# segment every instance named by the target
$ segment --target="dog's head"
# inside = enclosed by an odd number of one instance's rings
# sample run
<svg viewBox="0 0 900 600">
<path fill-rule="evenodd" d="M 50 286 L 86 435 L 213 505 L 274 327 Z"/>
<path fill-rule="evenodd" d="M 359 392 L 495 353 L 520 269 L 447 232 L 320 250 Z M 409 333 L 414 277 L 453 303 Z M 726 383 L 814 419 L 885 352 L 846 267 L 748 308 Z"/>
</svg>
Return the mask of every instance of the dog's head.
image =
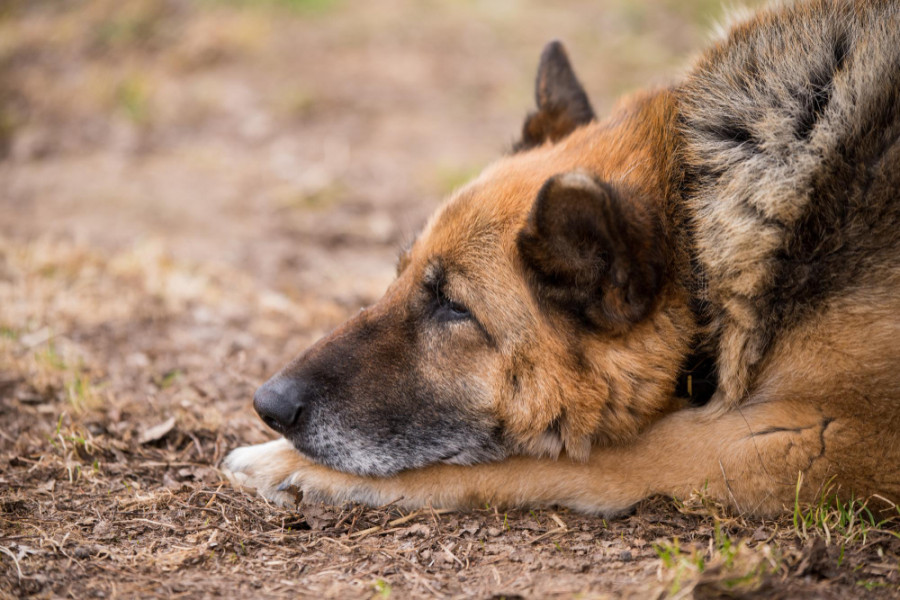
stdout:
<svg viewBox="0 0 900 600">
<path fill-rule="evenodd" d="M 592 443 L 624 442 L 669 407 L 674 380 L 688 340 L 691 320 L 683 290 L 669 280 L 674 261 L 669 232 L 663 227 L 670 182 L 674 105 L 667 91 L 641 97 L 622 107 L 610 120 L 599 124 L 560 44 L 553 42 L 543 51 L 537 81 L 537 110 L 528 117 L 516 148 L 447 200 L 400 259 L 397 277 L 378 304 L 362 311 L 304 353 L 259 389 L 253 404 L 262 418 L 306 455 L 333 468 L 366 475 L 384 475 L 437 462 L 470 463 L 497 459 L 515 453 L 586 458 Z"/>
</svg>

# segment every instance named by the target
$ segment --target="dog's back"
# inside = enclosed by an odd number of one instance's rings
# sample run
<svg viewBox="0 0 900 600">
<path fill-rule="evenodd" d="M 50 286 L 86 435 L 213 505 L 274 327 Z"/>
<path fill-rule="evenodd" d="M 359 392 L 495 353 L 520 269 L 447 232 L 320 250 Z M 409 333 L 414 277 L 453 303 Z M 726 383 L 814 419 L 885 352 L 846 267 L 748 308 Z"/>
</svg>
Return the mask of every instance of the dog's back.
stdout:
<svg viewBox="0 0 900 600">
<path fill-rule="evenodd" d="M 721 400 L 732 406 L 743 399 L 764 359 L 779 339 L 807 323 L 840 298 L 854 298 L 862 310 L 879 311 L 879 307 L 900 308 L 893 297 L 900 296 L 900 204 L 897 197 L 900 181 L 900 5 L 896 2 L 816 2 L 764 13 L 733 30 L 730 36 L 706 53 L 680 92 L 687 172 L 687 202 L 695 229 L 700 296 L 705 297 L 718 349 Z"/>
</svg>

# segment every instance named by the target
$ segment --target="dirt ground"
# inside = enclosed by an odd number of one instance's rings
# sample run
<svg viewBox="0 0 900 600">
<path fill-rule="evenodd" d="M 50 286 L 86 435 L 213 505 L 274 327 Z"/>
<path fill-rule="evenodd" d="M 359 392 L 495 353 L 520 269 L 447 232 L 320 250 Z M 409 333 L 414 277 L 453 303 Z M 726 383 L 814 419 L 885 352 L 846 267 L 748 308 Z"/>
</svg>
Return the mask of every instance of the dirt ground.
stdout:
<svg viewBox="0 0 900 600">
<path fill-rule="evenodd" d="M 778 521 L 744 520 L 697 497 L 644 501 L 631 515 L 610 522 L 553 509 L 505 512 L 489 507 L 462 513 L 305 505 L 287 512 L 225 485 L 216 467 L 228 449 L 272 438 L 250 408 L 253 390 L 289 358 L 381 293 L 393 275 L 395 254 L 446 194 L 511 144 L 532 101 L 532 75 L 543 42 L 563 38 L 600 115 L 629 90 L 674 79 L 687 65 L 722 11 L 715 0 L 482 1 L 352 0 L 98 0 L 87 2 L 1 0 L 0 5 L 0 597 L 353 597 L 594 598 L 727 597 L 798 598 L 900 597 L 900 526 L 860 504 L 802 507 Z"/>
</svg>

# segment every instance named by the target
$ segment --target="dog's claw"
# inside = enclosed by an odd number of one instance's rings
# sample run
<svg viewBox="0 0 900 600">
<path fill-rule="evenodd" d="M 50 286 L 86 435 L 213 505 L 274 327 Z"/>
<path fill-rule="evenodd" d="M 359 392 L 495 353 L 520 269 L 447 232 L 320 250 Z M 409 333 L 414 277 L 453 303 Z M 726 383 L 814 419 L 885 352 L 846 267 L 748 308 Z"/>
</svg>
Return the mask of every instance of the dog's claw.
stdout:
<svg viewBox="0 0 900 600">
<path fill-rule="evenodd" d="M 290 497 L 291 500 L 298 506 L 302 503 L 303 497 L 303 490 L 299 488 L 296 484 L 292 483 L 290 479 L 286 479 L 277 487 L 276 491 L 283 493 Z"/>
</svg>

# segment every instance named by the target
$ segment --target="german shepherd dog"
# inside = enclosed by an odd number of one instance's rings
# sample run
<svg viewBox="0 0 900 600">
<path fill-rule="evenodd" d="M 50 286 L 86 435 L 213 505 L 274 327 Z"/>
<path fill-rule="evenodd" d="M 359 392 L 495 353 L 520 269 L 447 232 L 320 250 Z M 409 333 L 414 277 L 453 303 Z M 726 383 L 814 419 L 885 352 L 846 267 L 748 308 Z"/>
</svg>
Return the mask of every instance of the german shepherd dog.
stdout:
<svg viewBox="0 0 900 600">
<path fill-rule="evenodd" d="M 275 502 L 292 503 L 300 491 L 313 501 L 455 507 L 492 503 L 509 506 L 560 505 L 604 515 L 619 513 L 652 493 L 684 497 L 697 489 L 745 514 L 772 515 L 799 500 L 812 502 L 823 490 L 900 502 L 900 3 L 896 0 L 815 0 L 762 11 L 714 43 L 680 84 L 628 98 L 608 119 L 598 121 L 560 43 L 552 41 L 542 53 L 536 84 L 537 110 L 528 116 L 515 148 L 450 197 L 399 260 L 398 276 L 382 297 L 297 358 L 255 392 L 254 409 L 283 439 L 235 450 L 223 462 L 229 478 Z"/>
</svg>

